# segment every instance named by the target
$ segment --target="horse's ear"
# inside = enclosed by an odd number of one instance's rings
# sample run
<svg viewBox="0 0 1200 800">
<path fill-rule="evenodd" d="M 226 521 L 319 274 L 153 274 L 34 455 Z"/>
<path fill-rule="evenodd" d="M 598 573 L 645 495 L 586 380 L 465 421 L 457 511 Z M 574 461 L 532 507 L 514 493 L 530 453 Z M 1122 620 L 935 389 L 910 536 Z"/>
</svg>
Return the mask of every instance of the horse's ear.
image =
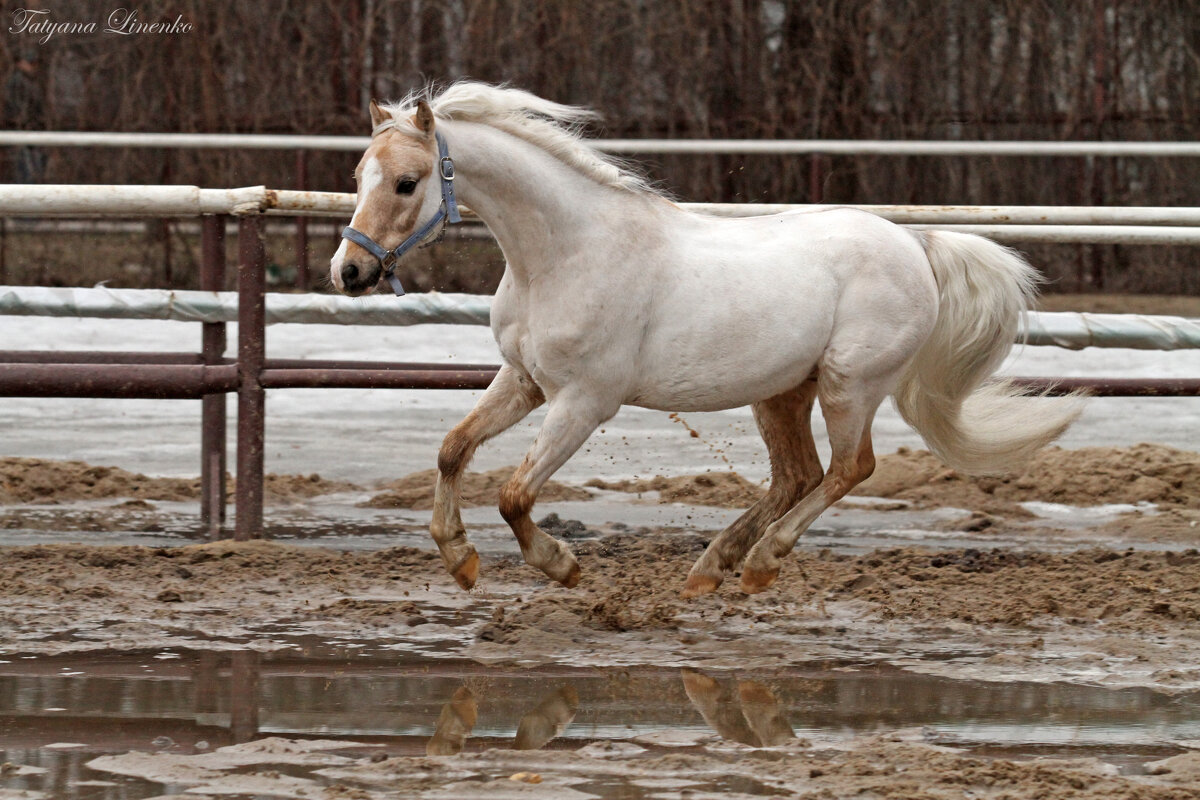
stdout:
<svg viewBox="0 0 1200 800">
<path fill-rule="evenodd" d="M 371 99 L 369 106 L 370 117 L 373 128 L 377 127 L 390 117 L 382 110 L 374 99 Z"/>
<path fill-rule="evenodd" d="M 424 100 L 419 100 L 416 111 L 413 117 L 412 121 L 416 128 L 426 134 L 432 133 L 434 126 L 434 115 L 428 103 Z"/>
</svg>

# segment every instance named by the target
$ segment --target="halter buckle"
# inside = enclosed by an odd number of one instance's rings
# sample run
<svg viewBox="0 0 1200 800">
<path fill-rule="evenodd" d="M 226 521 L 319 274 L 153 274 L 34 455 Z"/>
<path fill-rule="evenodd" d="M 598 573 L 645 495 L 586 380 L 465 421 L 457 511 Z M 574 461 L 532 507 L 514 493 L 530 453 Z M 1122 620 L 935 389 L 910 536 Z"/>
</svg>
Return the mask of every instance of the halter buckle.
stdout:
<svg viewBox="0 0 1200 800">
<path fill-rule="evenodd" d="M 453 181 L 455 177 L 455 170 L 453 160 L 448 156 L 442 156 L 439 163 L 441 178 L 445 181 Z"/>
</svg>

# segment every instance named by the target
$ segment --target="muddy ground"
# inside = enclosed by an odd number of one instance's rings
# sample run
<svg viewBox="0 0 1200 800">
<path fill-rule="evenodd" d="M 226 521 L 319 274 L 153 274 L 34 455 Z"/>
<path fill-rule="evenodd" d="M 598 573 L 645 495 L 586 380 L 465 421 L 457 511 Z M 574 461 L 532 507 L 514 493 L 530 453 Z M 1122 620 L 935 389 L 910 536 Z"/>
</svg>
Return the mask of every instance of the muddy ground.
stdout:
<svg viewBox="0 0 1200 800">
<path fill-rule="evenodd" d="M 486 558 L 478 588 L 470 594 L 458 590 L 431 549 L 399 547 L 370 551 L 342 551 L 262 541 L 161 547 L 78 545 L 88 527 L 155 513 L 156 504 L 196 497 L 195 481 L 153 478 L 106 467 L 31 459 L 0 459 L 0 527 L 19 528 L 30 508 L 63 511 L 63 543 L 0 550 L 0 646 L 3 657 L 191 647 L 270 650 L 289 646 L 278 632 L 381 642 L 422 650 L 430 658 L 467 658 L 483 664 L 660 667 L 750 674 L 814 662 L 881 665 L 954 678 L 1149 687 L 1168 696 L 1200 689 L 1200 455 L 1155 444 L 1128 448 L 1048 449 L 1022 474 L 984 479 L 961 477 L 924 452 L 904 450 L 881 458 L 877 475 L 844 504 L 906 513 L 954 506 L 969 514 L 933 517 L 924 544 L 853 553 L 799 546 L 771 591 L 747 598 L 731 579 L 714 595 L 687 602 L 677 597 L 687 571 L 715 531 L 682 527 L 639 529 L 615 523 L 601 530 L 558 519 L 546 527 L 572 543 L 585 577 L 575 590 L 556 586 L 514 557 Z M 830 744 L 760 736 L 754 746 L 718 737 L 681 743 L 595 743 L 576 751 L 527 753 L 502 749 L 435 757 L 396 756 L 373 762 L 365 749 L 335 756 L 318 748 L 321 781 L 308 783 L 279 770 L 280 752 L 310 747 L 290 739 L 272 742 L 256 768 L 223 766 L 216 753 L 118 756 L 93 766 L 116 774 L 161 775 L 203 797 L 234 791 L 293 797 L 593 797 L 606 780 L 657 786 L 667 796 L 1186 798 L 1200 796 L 1200 756 L 1193 742 L 1170 742 L 1172 760 L 1126 775 L 1099 761 L 1015 760 L 960 751 L 919 732 L 900 732 Z M 605 498 L 621 492 L 632 502 L 743 507 L 764 488 L 728 471 L 551 488 L 557 499 Z M 370 507 L 428 509 L 433 476 L 422 473 L 387 484 L 359 488 L 313 476 L 274 476 L 268 489 L 277 504 L 355 490 Z M 465 493 L 469 504 L 490 504 L 503 475 L 498 472 L 470 476 Z M 1054 519 L 1104 504 L 1112 507 L 1098 522 L 1054 529 Z M 748 719 L 770 729 L 770 704 L 748 691 L 741 699 Z M 938 548 L 935 536 L 948 529 L 971 538 L 972 547 Z M 1053 532 L 1074 544 L 1053 550 L 1039 546 Z M 90 501 L 90 523 L 72 503 Z M 1001 532 L 1022 546 L 996 547 Z M 1060 517 L 1039 512 L 1055 503 Z"/>
</svg>

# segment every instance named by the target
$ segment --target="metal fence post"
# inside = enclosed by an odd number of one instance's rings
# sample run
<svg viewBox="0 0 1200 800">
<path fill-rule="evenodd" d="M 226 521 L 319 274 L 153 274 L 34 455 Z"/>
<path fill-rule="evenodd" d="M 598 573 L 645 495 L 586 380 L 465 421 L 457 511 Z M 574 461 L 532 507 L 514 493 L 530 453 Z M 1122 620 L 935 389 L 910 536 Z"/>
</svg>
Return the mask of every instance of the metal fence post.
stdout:
<svg viewBox="0 0 1200 800">
<path fill-rule="evenodd" d="M 226 518 L 226 395 L 222 393 L 206 394 L 202 399 L 201 490 L 200 506 L 201 520 L 211 539 L 218 539 Z M 225 236 L 226 216 L 204 216 L 202 222 L 200 289 L 208 291 L 221 291 L 224 285 L 226 265 L 225 248 Z M 221 364 L 227 343 L 225 322 L 202 323 L 202 358 L 205 365 Z"/>
<path fill-rule="evenodd" d="M 239 219 L 238 310 L 238 367 L 239 379 L 237 433 L 237 459 L 235 539 L 241 541 L 261 537 L 263 511 L 265 393 L 260 381 L 265 354 L 265 256 L 261 217 L 246 216 Z"/>
</svg>

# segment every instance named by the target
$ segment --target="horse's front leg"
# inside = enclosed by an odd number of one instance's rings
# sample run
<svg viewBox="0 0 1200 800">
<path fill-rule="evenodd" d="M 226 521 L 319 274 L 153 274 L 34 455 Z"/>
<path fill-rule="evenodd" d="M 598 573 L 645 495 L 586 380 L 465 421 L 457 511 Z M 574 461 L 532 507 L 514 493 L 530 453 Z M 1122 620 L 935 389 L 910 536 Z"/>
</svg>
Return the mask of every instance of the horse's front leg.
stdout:
<svg viewBox="0 0 1200 800">
<path fill-rule="evenodd" d="M 538 492 L 548 479 L 575 453 L 597 426 L 610 417 L 619 409 L 619 403 L 606 404 L 597 398 L 563 392 L 550 401 L 546 418 L 530 450 L 512 477 L 501 490 L 499 510 L 513 530 L 526 563 L 540 569 L 548 576 L 569 588 L 577 584 L 581 575 L 578 563 L 568 547 L 544 532 L 533 523 L 530 516 Z"/>
<path fill-rule="evenodd" d="M 460 487 L 462 475 L 479 445 L 517 423 L 544 401 L 543 393 L 529 377 L 513 366 L 505 364 L 467 417 L 445 437 L 438 458 L 439 473 L 436 486 L 431 533 L 449 572 L 464 589 L 471 589 L 478 578 L 479 559 L 475 549 L 467 540 L 460 512 Z"/>
</svg>

